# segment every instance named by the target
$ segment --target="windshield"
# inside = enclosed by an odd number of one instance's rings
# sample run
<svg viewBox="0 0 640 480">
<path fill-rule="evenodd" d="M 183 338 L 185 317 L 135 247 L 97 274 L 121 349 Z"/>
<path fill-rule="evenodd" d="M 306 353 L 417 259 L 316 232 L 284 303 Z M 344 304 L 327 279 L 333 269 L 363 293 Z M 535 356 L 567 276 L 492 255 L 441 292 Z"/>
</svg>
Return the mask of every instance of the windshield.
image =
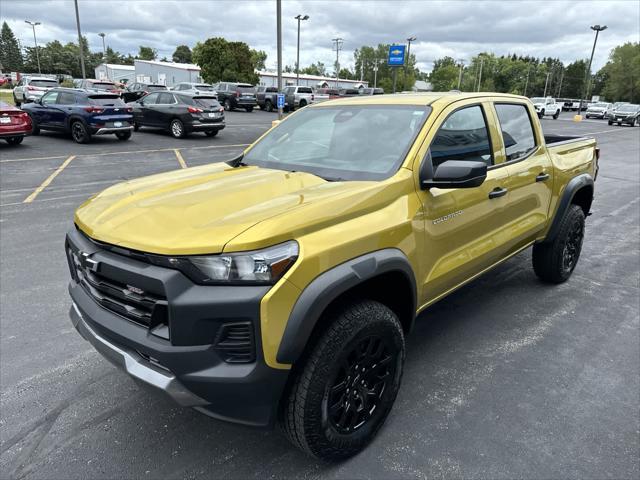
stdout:
<svg viewBox="0 0 640 480">
<path fill-rule="evenodd" d="M 626 104 L 621 106 L 617 109 L 617 113 L 618 112 L 632 113 L 637 111 L 639 107 L 638 105 L 630 104 Z"/>
<path fill-rule="evenodd" d="M 39 87 L 51 88 L 58 87 L 58 82 L 54 80 L 31 80 L 29 83 L 30 86 Z"/>
<path fill-rule="evenodd" d="M 598 103 L 590 105 L 590 108 L 607 108 L 608 106 L 608 104 L 604 103 Z"/>
<path fill-rule="evenodd" d="M 545 103 L 546 101 L 546 99 L 541 97 L 535 97 L 530 100 L 534 103 Z"/>
<path fill-rule="evenodd" d="M 198 84 L 200 85 L 195 85 L 195 88 L 202 91 L 214 91 L 214 89 L 211 85 L 203 84 Z"/>
<path fill-rule="evenodd" d="M 430 107 L 418 106 L 372 105 L 360 106 L 319 107 L 303 109 L 283 122 L 262 139 L 244 156 L 243 163 L 288 171 L 301 171 L 311 173 L 329 180 L 382 180 L 396 172 L 419 131 L 431 111 Z"/>
<path fill-rule="evenodd" d="M 144 89 L 147 91 L 152 91 L 165 90 L 169 89 L 165 86 L 161 85 L 149 85 Z"/>
</svg>

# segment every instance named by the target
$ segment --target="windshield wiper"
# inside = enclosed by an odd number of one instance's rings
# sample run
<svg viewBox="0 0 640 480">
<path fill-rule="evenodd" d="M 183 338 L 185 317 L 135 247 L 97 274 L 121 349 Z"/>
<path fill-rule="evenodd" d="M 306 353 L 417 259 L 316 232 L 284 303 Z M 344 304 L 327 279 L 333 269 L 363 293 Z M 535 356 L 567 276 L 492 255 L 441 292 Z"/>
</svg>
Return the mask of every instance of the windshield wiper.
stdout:
<svg viewBox="0 0 640 480">
<path fill-rule="evenodd" d="M 244 157 L 244 152 L 242 153 L 236 157 L 226 162 L 227 164 L 233 168 L 236 168 L 242 166 L 247 166 L 249 165 L 243 162 L 242 161 Z"/>
</svg>

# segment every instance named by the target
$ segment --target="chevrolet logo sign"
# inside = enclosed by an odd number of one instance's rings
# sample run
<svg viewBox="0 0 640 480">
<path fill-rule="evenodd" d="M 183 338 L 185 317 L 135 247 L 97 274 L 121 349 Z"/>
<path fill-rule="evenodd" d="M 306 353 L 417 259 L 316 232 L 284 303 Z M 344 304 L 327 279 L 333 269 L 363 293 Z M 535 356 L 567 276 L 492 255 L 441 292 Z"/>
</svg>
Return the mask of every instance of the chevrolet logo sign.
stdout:
<svg viewBox="0 0 640 480">
<path fill-rule="evenodd" d="M 394 49 L 396 50 L 393 50 L 390 52 L 394 55 L 398 55 L 403 52 L 402 51 L 398 49 Z"/>
</svg>

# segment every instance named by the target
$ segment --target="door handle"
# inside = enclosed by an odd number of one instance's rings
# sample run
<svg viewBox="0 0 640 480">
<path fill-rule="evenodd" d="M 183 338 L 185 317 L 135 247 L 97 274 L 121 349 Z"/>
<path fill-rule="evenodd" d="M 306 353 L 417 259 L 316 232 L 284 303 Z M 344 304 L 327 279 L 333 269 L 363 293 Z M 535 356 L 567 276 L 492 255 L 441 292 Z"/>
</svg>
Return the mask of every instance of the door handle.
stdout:
<svg viewBox="0 0 640 480">
<path fill-rule="evenodd" d="M 507 194 L 508 190 L 506 188 L 496 187 L 495 189 L 490 192 L 488 196 L 490 200 L 491 199 L 498 198 L 503 196 Z"/>
<path fill-rule="evenodd" d="M 542 182 L 547 180 L 548 178 L 549 180 L 549 174 L 544 172 L 542 172 L 536 176 L 536 182 Z"/>
</svg>

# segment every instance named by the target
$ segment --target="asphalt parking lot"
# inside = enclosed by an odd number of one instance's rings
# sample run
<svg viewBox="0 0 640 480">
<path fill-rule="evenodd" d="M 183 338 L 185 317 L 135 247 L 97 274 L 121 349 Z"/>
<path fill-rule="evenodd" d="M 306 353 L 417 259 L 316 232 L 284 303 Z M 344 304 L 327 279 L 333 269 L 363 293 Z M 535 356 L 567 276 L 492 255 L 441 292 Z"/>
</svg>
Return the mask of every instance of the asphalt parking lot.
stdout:
<svg viewBox="0 0 640 480">
<path fill-rule="evenodd" d="M 306 478 L 639 478 L 640 447 L 640 128 L 608 126 L 606 121 L 590 120 L 575 124 L 567 112 L 557 120 L 543 119 L 545 133 L 596 136 L 601 149 L 600 172 L 580 263 L 570 281 L 557 287 L 541 284 L 532 273 L 530 251 L 522 253 L 424 312 L 408 342 L 408 354 L 402 388 L 388 421 L 371 446 L 355 458 L 340 464 L 321 463 L 296 450 L 279 434 L 225 424 L 177 406 L 160 395 L 151 395 L 106 361 L 76 333 L 68 318 L 67 267 L 63 249 L 64 233 L 72 226 L 73 210 L 90 195 L 124 179 L 232 158 L 268 128 L 275 115 L 257 111 L 228 113 L 227 128 L 213 139 L 199 134 L 178 141 L 161 132 L 141 131 L 125 143 L 110 137 L 96 138 L 91 145 L 77 145 L 62 135 L 48 134 L 27 138 L 19 148 L 0 146 L 0 470 L 2 478 Z"/>
</svg>

